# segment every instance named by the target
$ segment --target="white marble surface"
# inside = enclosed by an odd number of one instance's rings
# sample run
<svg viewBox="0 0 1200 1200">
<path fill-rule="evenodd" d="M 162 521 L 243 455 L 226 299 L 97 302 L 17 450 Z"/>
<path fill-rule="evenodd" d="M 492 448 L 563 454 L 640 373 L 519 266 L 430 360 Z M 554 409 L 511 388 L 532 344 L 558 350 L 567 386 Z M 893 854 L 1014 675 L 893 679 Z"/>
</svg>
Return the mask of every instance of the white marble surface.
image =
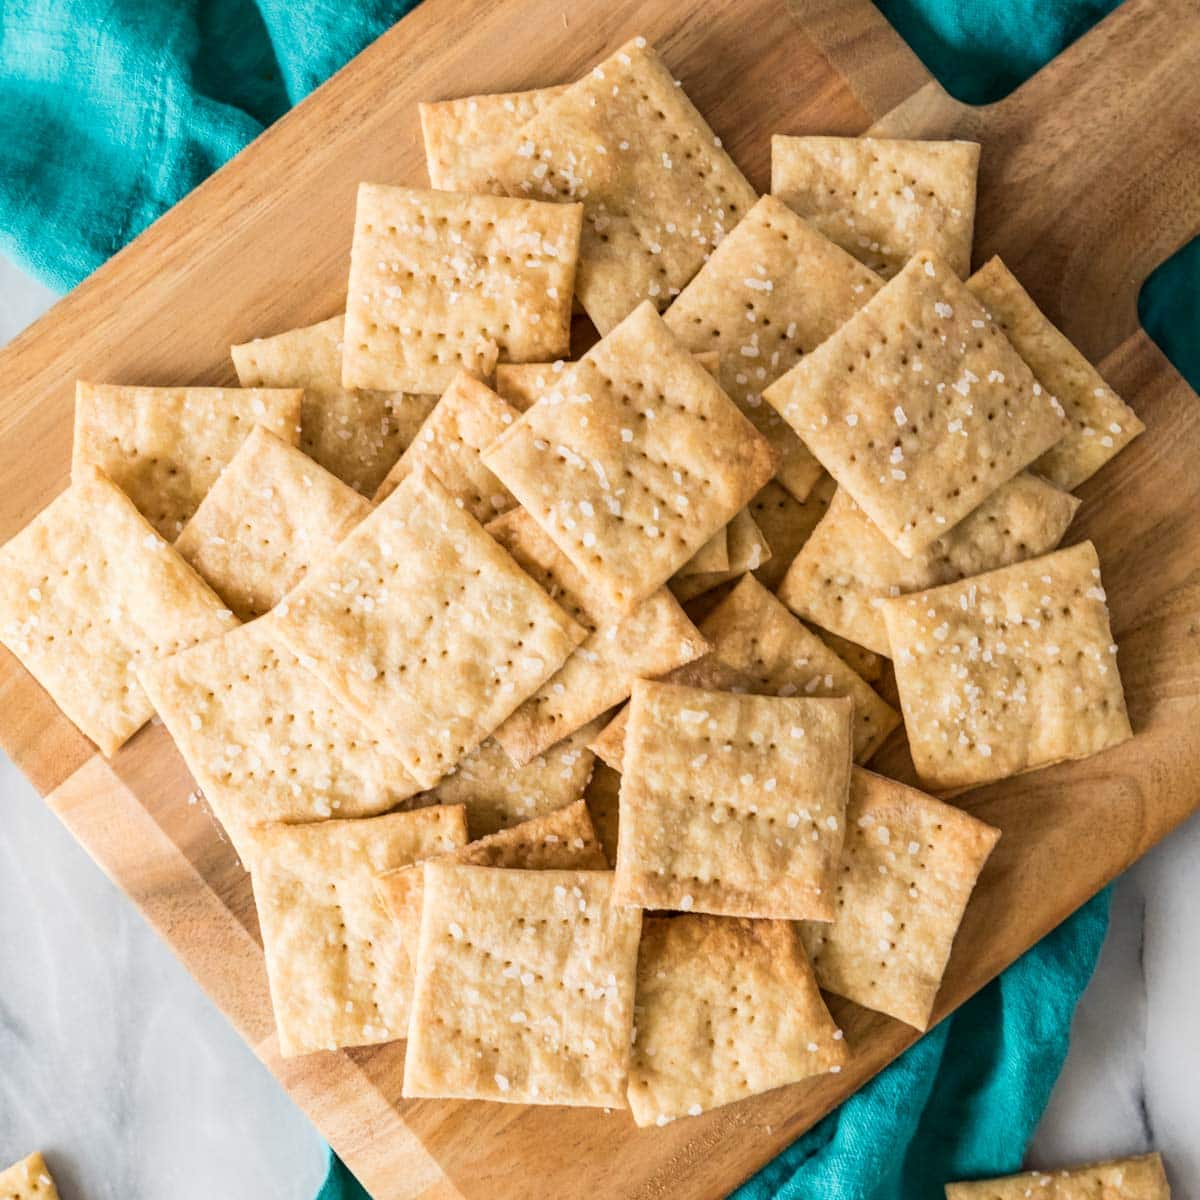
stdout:
<svg viewBox="0 0 1200 1200">
<path fill-rule="evenodd" d="M 49 1151 L 66 1200 L 309 1200 L 322 1174 L 321 1144 L 315 1132 L 164 946 L 43 805 L 14 768 L 0 756 L 0 1162 L 14 1159 L 39 1146 Z M 1200 995 L 1200 821 L 1193 820 L 1128 873 L 1116 890 L 1112 928 L 1098 971 L 1077 1013 L 1068 1063 L 1031 1149 L 1029 1163 L 1043 1168 L 1157 1147 L 1166 1154 L 1176 1200 L 1200 1200 L 1200 1022 L 1195 1018 Z M 51 296 L 0 259 L 0 344 L 49 305 Z"/>
</svg>

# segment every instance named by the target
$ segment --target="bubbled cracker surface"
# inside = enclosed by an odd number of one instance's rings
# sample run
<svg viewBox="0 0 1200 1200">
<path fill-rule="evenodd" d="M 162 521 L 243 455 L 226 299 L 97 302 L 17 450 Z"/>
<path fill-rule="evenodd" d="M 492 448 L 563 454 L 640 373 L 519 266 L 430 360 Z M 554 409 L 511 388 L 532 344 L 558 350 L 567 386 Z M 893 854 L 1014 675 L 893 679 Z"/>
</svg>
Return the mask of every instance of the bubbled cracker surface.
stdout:
<svg viewBox="0 0 1200 1200">
<path fill-rule="evenodd" d="M 804 502 L 800 502 L 778 483 L 771 481 L 750 502 L 749 511 L 771 550 L 771 555 L 754 573 L 767 589 L 775 590 L 784 577 L 789 567 L 825 513 L 837 486 L 832 478 L 823 472 Z"/>
<path fill-rule="evenodd" d="M 300 447 L 308 456 L 364 496 L 371 497 L 386 474 L 410 442 L 436 402 L 436 395 L 343 388 L 341 382 L 344 316 L 340 314 L 325 321 L 231 347 L 231 354 L 242 387 L 302 387 Z"/>
<path fill-rule="evenodd" d="M 523 509 L 488 527 L 520 565 L 591 632 L 562 666 L 493 733 L 515 764 L 522 765 L 628 697 L 634 678 L 662 675 L 704 654 L 709 647 L 668 590 L 660 588 L 627 615 L 601 614 L 598 619 L 583 611 L 578 572 Z"/>
<path fill-rule="evenodd" d="M 705 259 L 755 202 L 755 193 L 705 121 L 644 39 L 638 38 L 604 61 L 517 131 L 506 157 L 497 160 L 497 174 L 509 194 L 553 201 L 582 201 L 585 210 L 576 288 L 581 303 L 602 334 L 608 332 L 647 298 L 661 311 L 698 271 Z"/>
<path fill-rule="evenodd" d="M 917 251 L 931 250 L 947 261 L 957 274 L 964 277 L 970 269 L 976 197 L 976 179 L 980 148 L 976 143 L 957 141 L 926 141 L 833 137 L 792 137 L 776 134 L 772 139 L 772 192 L 824 235 L 886 279 L 894 276 Z"/>
<path fill-rule="evenodd" d="M 1001 485 L 1065 435 L 1068 426 L 1061 404 L 1045 391 L 984 309 L 941 259 L 922 253 L 825 343 L 769 389 L 765 395 L 894 546 L 906 555 L 913 555 L 947 532 Z"/>
<path fill-rule="evenodd" d="M 548 598 L 432 476 L 415 473 L 351 532 L 329 559 L 307 575 L 278 611 L 278 632 L 289 648 L 401 758 L 410 774 L 425 787 L 432 787 L 559 667 L 585 632 Z"/>
<path fill-rule="evenodd" d="M 922 781 L 935 788 L 977 785 L 1059 761 L 1096 753 L 1131 737 L 1097 556 L 1090 541 L 1068 549 L 929 591 L 884 601 L 883 611 L 893 652 L 897 683 L 914 762 Z"/>
<path fill-rule="evenodd" d="M 504 189 L 495 177 L 494 160 L 504 144 L 511 141 L 517 129 L 543 109 L 567 89 L 565 85 L 519 92 L 481 95 L 420 104 L 419 108 L 428 174 L 432 188 L 454 192 L 504 194 Z"/>
<path fill-rule="evenodd" d="M 327 557 L 349 530 L 370 511 L 370 503 L 298 449 L 257 425 L 209 492 L 176 541 L 175 547 L 243 622 L 266 613 L 303 577 L 310 565 Z"/>
<path fill-rule="evenodd" d="M 565 806 L 582 795 L 593 770 L 594 756 L 588 745 L 600 730 L 600 721 L 587 725 L 524 765 L 516 768 L 501 745 L 491 737 L 460 761 L 453 771 L 422 796 L 422 800 L 445 804 L 463 803 L 467 810 L 469 827 L 473 837 L 481 837 Z"/>
<path fill-rule="evenodd" d="M 225 631 L 234 622 L 230 611 L 166 542 L 157 534 L 118 488 L 93 467 L 81 466 L 75 473 L 72 485 L 0 549 L 0 637 L 73 723 L 110 756 L 152 715 L 152 706 L 137 678 L 137 668 Z"/>
<path fill-rule="evenodd" d="M 416 986 L 405 1067 L 404 1095 L 487 1099 L 506 1102 L 624 1107 L 641 912 L 613 904 L 611 871 L 524 871 L 432 863 L 425 865 L 425 890 Z"/>
<path fill-rule="evenodd" d="M 87 466 L 101 469 L 123 491 L 163 537 L 174 540 L 254 427 L 261 424 L 285 441 L 296 445 L 300 435 L 302 391 L 292 389 L 149 387 L 80 383 L 76 387 L 72 474 Z"/>
<path fill-rule="evenodd" d="M 867 761 L 899 722 L 899 715 L 855 672 L 753 577 L 747 577 L 701 623 L 701 631 L 711 644 L 715 655 L 731 668 L 756 680 L 755 692 L 782 696 L 849 697 L 853 703 L 852 741 L 855 761 Z"/>
<path fill-rule="evenodd" d="M 1079 500 L 1025 471 L 996 489 L 981 505 L 947 533 L 910 558 L 899 552 L 843 489 L 835 492 L 827 513 L 798 554 L 777 592 L 781 600 L 799 615 L 887 657 L 891 650 L 880 606 L 882 599 L 955 581 L 1051 551 L 1059 544 L 1078 508 Z"/>
<path fill-rule="evenodd" d="M 216 816 L 227 829 L 239 853 L 244 853 L 244 830 L 271 821 L 299 822 L 370 816 L 386 811 L 420 790 L 395 753 L 308 671 L 278 637 L 276 617 L 270 615 L 143 668 L 138 676 Z"/>
<path fill-rule="evenodd" d="M 1072 490 L 1094 473 L 1146 428 L 1134 412 L 1104 381 L 1097 370 L 1041 312 L 1026 291 L 998 258 L 993 258 L 966 283 L 1036 375 L 1043 387 L 1057 398 L 1066 411 L 1071 427 L 1065 437 L 1034 462 L 1032 469 L 1065 490 Z"/>
<path fill-rule="evenodd" d="M 483 383 L 464 372 L 457 375 L 402 456 L 389 472 L 375 495 L 375 503 L 383 502 L 413 471 L 423 468 L 431 472 L 477 521 L 484 523 L 515 505 L 515 499 L 483 464 L 482 452 L 521 415 Z"/>
<path fill-rule="evenodd" d="M 437 807 L 352 821 L 332 821 L 309 825 L 272 825 L 254 832 L 250 865 L 281 1052 L 284 1057 L 345 1046 L 374 1044 L 402 1038 L 407 1026 L 412 965 L 377 894 L 373 880 L 379 873 L 466 844 L 466 827 L 462 809 Z"/>
<path fill-rule="evenodd" d="M 19 1162 L 0 1172 L 0 1200 L 59 1200 L 59 1194 L 41 1153 L 35 1152 Z"/>
<path fill-rule="evenodd" d="M 627 613 L 669 579 L 718 529 L 727 524 L 771 476 L 774 461 L 771 449 L 702 367 L 682 348 L 649 304 L 642 306 L 578 362 L 562 372 L 556 386 L 484 455 L 484 460 L 584 576 L 599 601 Z"/>
<path fill-rule="evenodd" d="M 719 383 L 781 456 L 775 478 L 799 500 L 805 499 L 821 474 L 821 467 L 785 420 L 763 398 L 763 391 L 827 338 L 882 287 L 879 278 L 799 218 L 774 196 L 763 196 L 715 251 L 665 314 L 666 323 L 686 347 L 693 351 L 716 350 L 720 356 Z"/>
<path fill-rule="evenodd" d="M 856 768 L 853 773 L 836 888 L 836 910 L 832 923 L 802 923 L 799 929 L 822 989 L 926 1029 L 958 926 L 979 874 L 1000 833 L 967 813 L 894 781 Z"/>
<path fill-rule="evenodd" d="M 812 1076 L 840 1070 L 850 1058 L 846 1043 L 826 1008 L 794 926 L 790 922 L 750 920 L 702 915 L 645 918 L 639 954 L 635 1015 L 636 1037 L 631 1051 L 629 1105 L 638 1126 L 661 1125 L 679 1117 L 693 1115 Z"/>
<path fill-rule="evenodd" d="M 620 794 L 621 835 L 615 872 L 618 903 L 739 916 L 828 920 L 832 912 L 832 884 L 841 844 L 850 765 L 851 702 L 847 699 L 785 699 L 705 691 L 669 684 L 638 681 L 632 694 Z"/>
<path fill-rule="evenodd" d="M 425 392 L 443 392 L 460 369 L 477 376 L 489 376 L 498 357 L 514 361 L 540 361 L 565 355 L 569 348 L 571 300 L 581 217 L 579 206 L 540 204 L 525 200 L 364 184 L 360 184 L 348 288 L 342 382 L 344 386 Z"/>
<path fill-rule="evenodd" d="M 438 856 L 436 861 L 511 869 L 545 870 L 556 869 L 608 870 L 608 863 L 589 816 L 585 802 L 581 799 L 568 806 L 500 831 Z M 417 957 L 423 896 L 423 864 L 414 864 L 385 872 L 376 878 L 376 887 L 383 904 L 395 921 L 411 959 L 415 962 Z"/>
<path fill-rule="evenodd" d="M 1043 1200 L 1170 1200 L 1170 1190 L 1161 1157 L 1158 1152 L 1064 1170 L 1036 1171 L 1005 1177 L 979 1181 L 947 1183 L 945 1187 L 946 1200 L 1027 1200 L 1031 1195 Z"/>
</svg>

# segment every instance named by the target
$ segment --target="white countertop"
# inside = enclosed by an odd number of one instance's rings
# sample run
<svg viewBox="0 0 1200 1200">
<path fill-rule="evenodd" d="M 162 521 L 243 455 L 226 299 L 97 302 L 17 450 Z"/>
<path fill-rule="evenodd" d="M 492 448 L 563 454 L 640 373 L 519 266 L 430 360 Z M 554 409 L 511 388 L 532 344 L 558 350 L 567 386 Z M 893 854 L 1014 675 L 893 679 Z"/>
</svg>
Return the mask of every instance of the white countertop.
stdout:
<svg viewBox="0 0 1200 1200">
<path fill-rule="evenodd" d="M 11 764 L 0 754 L 0 1165 L 44 1148 L 67 1200 L 311 1200 L 323 1175 L 323 1145 L 318 1135 L 127 900 L 110 884 Z M 1029 1155 L 1032 1166 L 1049 1167 L 1157 1148 L 1165 1153 L 1176 1200 L 1200 1200 L 1200 1022 L 1195 1018 L 1200 990 L 1200 821 L 1194 819 L 1129 872 L 1116 889 L 1111 930 L 1097 973 L 1076 1015 L 1070 1056 Z M 0 345 L 47 307 L 53 297 L 0 258 Z"/>
</svg>

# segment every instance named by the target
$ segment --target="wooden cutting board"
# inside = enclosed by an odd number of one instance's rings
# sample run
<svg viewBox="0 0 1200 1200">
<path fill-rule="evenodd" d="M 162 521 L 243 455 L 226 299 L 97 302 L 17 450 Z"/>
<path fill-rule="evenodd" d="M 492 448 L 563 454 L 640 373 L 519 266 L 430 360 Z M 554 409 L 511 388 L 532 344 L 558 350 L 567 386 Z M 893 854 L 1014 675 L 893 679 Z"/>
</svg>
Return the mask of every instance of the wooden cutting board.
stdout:
<svg viewBox="0 0 1200 1200">
<path fill-rule="evenodd" d="M 772 131 L 977 138 L 983 145 L 976 262 L 999 251 L 1050 316 L 1088 353 L 1145 420 L 1149 431 L 1083 488 L 1084 506 L 1070 538 L 1093 537 L 1100 551 L 1136 739 L 1112 752 L 968 794 L 959 802 L 1005 831 L 965 917 L 937 1010 L 951 1011 L 1195 809 L 1200 795 L 1200 404 L 1137 325 L 1137 290 L 1155 265 L 1200 230 L 1200 161 L 1195 153 L 1200 94 L 1200 17 L 1192 0 L 1132 0 L 1005 102 L 973 110 L 948 98 L 866 0 L 720 0 L 687 6 L 662 0 L 525 0 L 522 4 L 429 0 L 0 353 L 0 540 L 7 539 L 68 482 L 73 378 L 153 383 L 232 382 L 228 344 L 317 320 L 341 309 L 357 181 L 424 183 L 416 101 L 570 80 L 633 34 L 650 36 L 757 187 L 767 188 Z M 248 879 L 202 807 L 186 802 L 194 785 L 162 727 L 148 726 L 109 763 L 97 756 L 7 653 L 0 657 L 0 741 L 99 864 L 129 895 L 378 1200 L 722 1197 L 913 1041 L 913 1030 L 845 1003 L 836 1005 L 858 1057 L 846 1073 L 640 1133 L 624 1113 L 400 1100 L 402 1044 L 285 1061 L 279 1058 Z"/>
</svg>

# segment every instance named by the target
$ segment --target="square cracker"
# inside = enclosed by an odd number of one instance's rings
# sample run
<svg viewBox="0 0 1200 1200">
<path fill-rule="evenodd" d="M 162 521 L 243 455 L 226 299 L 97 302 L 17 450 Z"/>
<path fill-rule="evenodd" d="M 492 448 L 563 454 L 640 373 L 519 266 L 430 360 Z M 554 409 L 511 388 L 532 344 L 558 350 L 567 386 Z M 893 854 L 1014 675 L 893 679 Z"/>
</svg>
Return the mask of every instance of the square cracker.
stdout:
<svg viewBox="0 0 1200 1200">
<path fill-rule="evenodd" d="M 900 716 L 826 642 L 797 619 L 752 576 L 746 576 L 700 623 L 699 629 L 711 646 L 711 654 L 666 676 L 667 682 L 710 690 L 766 695 L 849 696 L 854 702 L 852 734 L 855 761 L 867 761 L 900 722 Z M 629 710 L 626 706 L 590 745 L 604 761 L 619 769 L 623 760 Z"/>
<path fill-rule="evenodd" d="M 606 334 L 648 297 L 660 310 L 687 284 L 713 249 L 755 203 L 755 193 L 704 120 L 644 38 L 636 38 L 594 69 L 518 130 L 507 155 L 496 158 L 496 175 L 510 194 L 560 201 L 582 200 L 585 213 L 576 290 L 583 307 L 602 334 Z"/>
<path fill-rule="evenodd" d="M 429 862 L 424 869 L 424 897 L 416 983 L 403 1084 L 404 1097 L 445 1097 L 527 1103 L 624 1107 L 641 911 L 613 904 L 611 871 L 506 870 Z"/>
<path fill-rule="evenodd" d="M 585 802 L 581 799 L 566 807 L 532 819 L 438 856 L 434 861 L 513 869 L 546 870 L 608 870 L 608 863 L 591 822 Z M 376 887 L 383 905 L 395 922 L 412 962 L 417 958 L 423 900 L 423 864 L 413 864 L 384 872 L 376 878 Z"/>
<path fill-rule="evenodd" d="M 835 332 L 883 286 L 878 277 L 791 212 L 780 199 L 764 195 L 713 252 L 663 316 L 667 325 L 690 351 L 715 350 L 720 354 L 719 383 L 780 456 L 776 479 L 799 500 L 804 500 L 822 473 L 820 465 L 783 418 L 763 398 L 764 389 Z"/>
<path fill-rule="evenodd" d="M 882 598 L 927 589 L 1045 553 L 1056 548 L 1076 513 L 1080 501 L 1034 475 L 1024 472 L 1002 485 L 975 510 L 927 548 L 907 558 L 894 547 L 843 489 L 836 490 L 827 512 L 793 562 L 778 590 L 779 598 L 798 615 L 882 655 L 891 654 L 886 627 L 880 608 Z"/>
<path fill-rule="evenodd" d="M 342 379 L 344 387 L 395 389 L 419 393 L 444 391 L 460 369 L 479 376 L 489 375 L 499 357 L 519 362 L 552 359 L 569 351 L 571 303 L 582 213 L 579 205 L 553 205 L 503 197 L 389 187 L 364 183 L 359 188 L 348 288 Z"/>
<path fill-rule="evenodd" d="M 293 446 L 299 440 L 302 391 L 296 389 L 151 387 L 94 384 L 81 381 L 76 384 L 72 476 L 89 466 L 101 469 L 125 493 L 162 536 L 173 541 L 256 424 L 262 425 Z"/>
<path fill-rule="evenodd" d="M 277 616 L 272 614 L 140 669 L 139 679 L 175 741 L 192 774 L 240 854 L 244 852 L 246 829 L 270 822 L 307 822 L 331 817 L 358 818 L 385 812 L 420 790 L 397 756 L 305 668 L 277 636 Z"/>
<path fill-rule="evenodd" d="M 243 622 L 268 612 L 303 576 L 311 564 L 327 557 L 350 529 L 370 511 L 370 503 L 299 450 L 259 425 L 254 428 L 179 535 L 174 546 Z"/>
<path fill-rule="evenodd" d="M 678 343 L 651 306 L 645 303 L 560 377 L 557 387 L 534 406 L 484 455 L 484 460 L 583 574 L 597 602 L 628 613 L 653 593 L 745 505 L 773 473 L 775 459 L 769 446 L 711 378 Z"/>
<path fill-rule="evenodd" d="M 433 807 L 357 820 L 340 820 L 304 825 L 270 825 L 257 830 L 251 836 L 249 862 L 281 1052 L 286 1057 L 347 1046 L 375 1044 L 405 1037 L 413 967 L 374 888 L 376 874 L 461 846 L 466 843 L 466 824 L 462 808 Z"/>
<path fill-rule="evenodd" d="M 840 1071 L 850 1058 L 846 1043 L 823 1001 L 796 929 L 790 922 L 752 920 L 694 914 L 675 917 L 645 917 L 639 953 L 635 1019 L 637 1035 L 631 1051 L 628 1097 L 634 1120 L 638 1126 L 661 1125 L 819 1074 Z"/>
<path fill-rule="evenodd" d="M 557 385 L 559 375 L 571 364 L 562 359 L 551 363 L 522 363 L 518 364 L 500 363 L 496 365 L 494 383 L 496 392 L 511 405 L 524 413 Z M 719 355 L 714 351 L 705 351 L 693 355 L 698 364 L 716 378 L 718 372 Z"/>
<path fill-rule="evenodd" d="M 428 174 L 432 188 L 454 192 L 504 194 L 504 190 L 495 177 L 493 166 L 495 158 L 523 124 L 545 108 L 567 89 L 565 85 L 519 92 L 480 95 L 435 102 L 421 102 L 419 108 Z"/>
<path fill-rule="evenodd" d="M 696 575 L 704 575 L 727 571 L 730 565 L 727 525 L 712 536 L 675 574 L 672 578 L 683 579 Z"/>
<path fill-rule="evenodd" d="M 771 555 L 754 573 L 768 590 L 775 590 L 783 579 L 789 567 L 823 517 L 836 490 L 836 484 L 828 474 L 823 474 L 802 503 L 776 482 L 771 480 L 751 501 L 749 511 L 771 550 Z"/>
<path fill-rule="evenodd" d="M 938 789 L 973 786 L 1062 761 L 1091 755 L 1132 737 L 1094 545 L 1089 542 L 932 590 L 882 602 L 913 760 L 921 780 Z"/>
<path fill-rule="evenodd" d="M 427 468 L 478 522 L 484 523 L 515 505 L 514 498 L 482 463 L 482 451 L 519 418 L 520 413 L 484 384 L 465 372 L 460 372 L 440 399 L 412 442 L 389 472 L 376 493 L 375 503 L 383 502 L 415 469 Z"/>
<path fill-rule="evenodd" d="M 1032 464 L 1032 469 L 1066 491 L 1075 489 L 1146 428 L 1131 408 L 1105 383 L 1099 373 L 1042 312 L 997 256 L 967 280 L 967 285 L 1033 371 L 1043 387 L 1064 405 L 1071 427 L 1067 435 Z"/>
<path fill-rule="evenodd" d="M 465 805 L 470 833 L 476 839 L 566 806 L 583 795 L 594 767 L 594 756 L 588 746 L 603 725 L 602 719 L 586 725 L 522 767 L 514 766 L 505 750 L 491 737 L 459 762 L 453 771 L 420 798 L 422 802 Z"/>
<path fill-rule="evenodd" d="M 836 894 L 836 914 L 833 923 L 801 923 L 800 931 L 822 989 L 895 1017 L 921 1030 L 926 1030 L 958 927 L 979 874 L 1001 832 L 962 811 L 893 780 L 856 768 L 852 775 Z"/>
<path fill-rule="evenodd" d="M 633 687 L 620 793 L 620 834 L 614 895 L 617 903 L 741 916 L 828 920 L 834 916 L 832 891 L 841 843 L 850 769 L 852 702 L 848 699 L 796 699 L 740 695 L 641 681 Z"/>
<path fill-rule="evenodd" d="M 554 600 L 591 631 L 557 672 L 496 729 L 493 735 L 519 767 L 628 697 L 634 678 L 663 674 L 703 655 L 709 647 L 668 590 L 661 587 L 626 616 L 587 612 L 587 582 L 525 510 L 516 510 L 494 521 L 487 529 L 529 575 L 543 585 Z"/>
<path fill-rule="evenodd" d="M 973 238 L 979 144 L 963 141 L 919 141 L 894 139 L 773 135 L 771 192 L 828 238 L 883 277 L 891 278 L 920 250 L 934 250 L 961 277 L 969 272 Z"/>
<path fill-rule="evenodd" d="M 323 467 L 364 496 L 371 497 L 384 476 L 410 442 L 436 402 L 436 395 L 343 388 L 341 382 L 344 317 L 341 313 L 325 321 L 231 347 L 231 355 L 242 387 L 302 387 L 300 448 Z"/>
<path fill-rule="evenodd" d="M 426 471 L 412 474 L 389 498 L 356 527 L 326 561 L 313 569 L 276 610 L 280 638 L 404 763 L 407 770 L 424 788 L 433 786 L 559 668 L 585 632 L 545 594 Z"/>
<path fill-rule="evenodd" d="M 35 1152 L 19 1162 L 0 1172 L 0 1196 L 5 1200 L 59 1200 L 59 1194 L 41 1153 Z"/>
<path fill-rule="evenodd" d="M 947 532 L 999 487 L 1061 438 L 1069 427 L 1062 407 L 1041 385 L 984 309 L 944 262 L 923 251 L 836 333 L 765 392 L 766 398 L 780 411 L 823 464 L 898 549 L 910 557 Z"/>
<path fill-rule="evenodd" d="M 1029 1172 L 986 1180 L 946 1183 L 945 1189 L 946 1200 L 1023 1200 L 1034 1195 L 1040 1200 L 1170 1200 L 1171 1193 L 1161 1156 L 1158 1152 L 1063 1170 Z"/>
<path fill-rule="evenodd" d="M 95 468 L 80 467 L 71 485 L 0 549 L 0 639 L 23 664 L 68 718 L 109 757 L 153 714 L 152 706 L 136 677 L 137 667 L 225 631 L 235 622 L 231 612 L 137 511 L 130 499 Z"/>
</svg>

